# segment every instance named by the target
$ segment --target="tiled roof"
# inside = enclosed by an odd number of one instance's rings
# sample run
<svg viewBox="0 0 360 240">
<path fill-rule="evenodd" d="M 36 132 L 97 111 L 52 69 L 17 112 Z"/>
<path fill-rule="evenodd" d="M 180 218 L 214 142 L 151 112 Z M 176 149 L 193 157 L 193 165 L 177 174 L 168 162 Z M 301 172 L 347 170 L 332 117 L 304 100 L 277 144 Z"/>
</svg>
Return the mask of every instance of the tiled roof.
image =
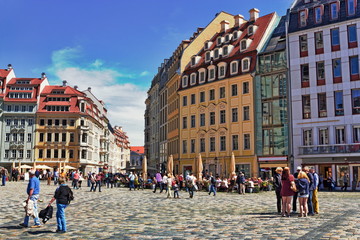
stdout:
<svg viewBox="0 0 360 240">
<path fill-rule="evenodd" d="M 8 69 L 0 69 L 0 78 L 6 78 L 10 72 Z"/>
<path fill-rule="evenodd" d="M 133 146 L 129 148 L 131 149 L 130 150 L 137 153 L 142 154 L 144 154 L 144 146 Z"/>
</svg>

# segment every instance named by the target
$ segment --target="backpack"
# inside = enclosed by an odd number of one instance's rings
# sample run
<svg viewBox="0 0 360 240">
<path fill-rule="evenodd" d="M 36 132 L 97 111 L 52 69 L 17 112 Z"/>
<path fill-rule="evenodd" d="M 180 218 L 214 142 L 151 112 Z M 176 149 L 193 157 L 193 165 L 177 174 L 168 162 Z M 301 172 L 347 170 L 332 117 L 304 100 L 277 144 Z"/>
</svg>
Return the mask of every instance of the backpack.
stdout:
<svg viewBox="0 0 360 240">
<path fill-rule="evenodd" d="M 210 182 L 211 180 L 211 184 L 215 185 L 216 183 L 216 181 L 214 177 L 212 175 Z"/>
<path fill-rule="evenodd" d="M 68 204 L 70 204 L 70 202 L 74 200 L 74 196 L 72 190 L 68 187 L 69 192 L 68 197 Z"/>
</svg>

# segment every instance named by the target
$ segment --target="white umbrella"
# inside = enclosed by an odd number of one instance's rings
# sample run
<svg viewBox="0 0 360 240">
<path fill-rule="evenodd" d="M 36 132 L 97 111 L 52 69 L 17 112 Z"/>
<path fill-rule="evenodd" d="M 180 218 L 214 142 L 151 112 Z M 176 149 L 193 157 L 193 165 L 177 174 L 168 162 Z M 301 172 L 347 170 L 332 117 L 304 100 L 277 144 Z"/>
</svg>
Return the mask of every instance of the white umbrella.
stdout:
<svg viewBox="0 0 360 240">
<path fill-rule="evenodd" d="M 146 156 L 144 156 L 142 164 L 143 178 L 144 181 L 147 181 L 147 160 Z"/>
<path fill-rule="evenodd" d="M 168 159 L 167 168 L 167 172 L 171 174 L 172 176 L 173 172 L 173 155 L 170 155 Z"/>
<path fill-rule="evenodd" d="M 77 169 L 77 168 L 70 166 L 65 166 L 64 168 L 69 170 L 73 170 Z"/>
<path fill-rule="evenodd" d="M 52 169 L 52 168 L 46 165 L 37 165 L 36 168 L 39 169 Z"/>
<path fill-rule="evenodd" d="M 25 164 L 23 165 L 21 165 L 20 168 L 23 169 L 32 169 L 33 167 Z"/>
</svg>

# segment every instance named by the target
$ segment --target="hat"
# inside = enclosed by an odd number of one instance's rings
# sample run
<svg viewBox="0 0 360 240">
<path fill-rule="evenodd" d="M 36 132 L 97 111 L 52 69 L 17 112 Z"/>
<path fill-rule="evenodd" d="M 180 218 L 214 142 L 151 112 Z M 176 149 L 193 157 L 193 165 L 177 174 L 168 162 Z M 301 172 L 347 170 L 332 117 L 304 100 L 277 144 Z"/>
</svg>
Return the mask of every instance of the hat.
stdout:
<svg viewBox="0 0 360 240">
<path fill-rule="evenodd" d="M 33 170 L 29 170 L 29 174 L 34 175 L 35 175 L 35 170 L 31 169 Z"/>
<path fill-rule="evenodd" d="M 300 170 L 301 172 L 302 169 L 300 165 L 299 167 L 298 165 L 297 170 Z"/>
</svg>

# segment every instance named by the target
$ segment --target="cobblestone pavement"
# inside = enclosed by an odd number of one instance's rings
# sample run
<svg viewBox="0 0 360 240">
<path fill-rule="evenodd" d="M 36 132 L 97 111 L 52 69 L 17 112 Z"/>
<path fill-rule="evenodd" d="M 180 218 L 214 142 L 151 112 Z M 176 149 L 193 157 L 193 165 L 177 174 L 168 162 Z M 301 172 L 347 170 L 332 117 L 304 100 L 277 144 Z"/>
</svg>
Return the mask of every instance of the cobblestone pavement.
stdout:
<svg viewBox="0 0 360 240">
<path fill-rule="evenodd" d="M 0 239 L 360 239 L 360 193 L 319 192 L 320 214 L 314 217 L 300 218 L 294 215 L 289 218 L 283 218 L 276 214 L 275 199 L 275 192 L 242 195 L 226 193 L 219 193 L 216 197 L 210 196 L 204 192 L 197 192 L 192 200 L 185 191 L 180 193 L 180 199 L 166 199 L 166 194 L 153 193 L 149 190 L 131 192 L 126 188 L 105 189 L 101 192 L 88 192 L 89 188 L 74 191 L 75 199 L 66 210 L 68 232 L 64 234 L 55 233 L 56 227 L 56 219 L 54 218 L 40 228 L 34 229 L 17 227 L 23 220 L 23 210 L 21 203 L 26 197 L 25 190 L 27 184 L 23 182 L 15 183 L 9 182 L 6 187 L 0 187 Z M 48 186 L 43 183 L 41 184 L 40 209 L 45 208 L 55 190 L 55 186 Z"/>
</svg>

